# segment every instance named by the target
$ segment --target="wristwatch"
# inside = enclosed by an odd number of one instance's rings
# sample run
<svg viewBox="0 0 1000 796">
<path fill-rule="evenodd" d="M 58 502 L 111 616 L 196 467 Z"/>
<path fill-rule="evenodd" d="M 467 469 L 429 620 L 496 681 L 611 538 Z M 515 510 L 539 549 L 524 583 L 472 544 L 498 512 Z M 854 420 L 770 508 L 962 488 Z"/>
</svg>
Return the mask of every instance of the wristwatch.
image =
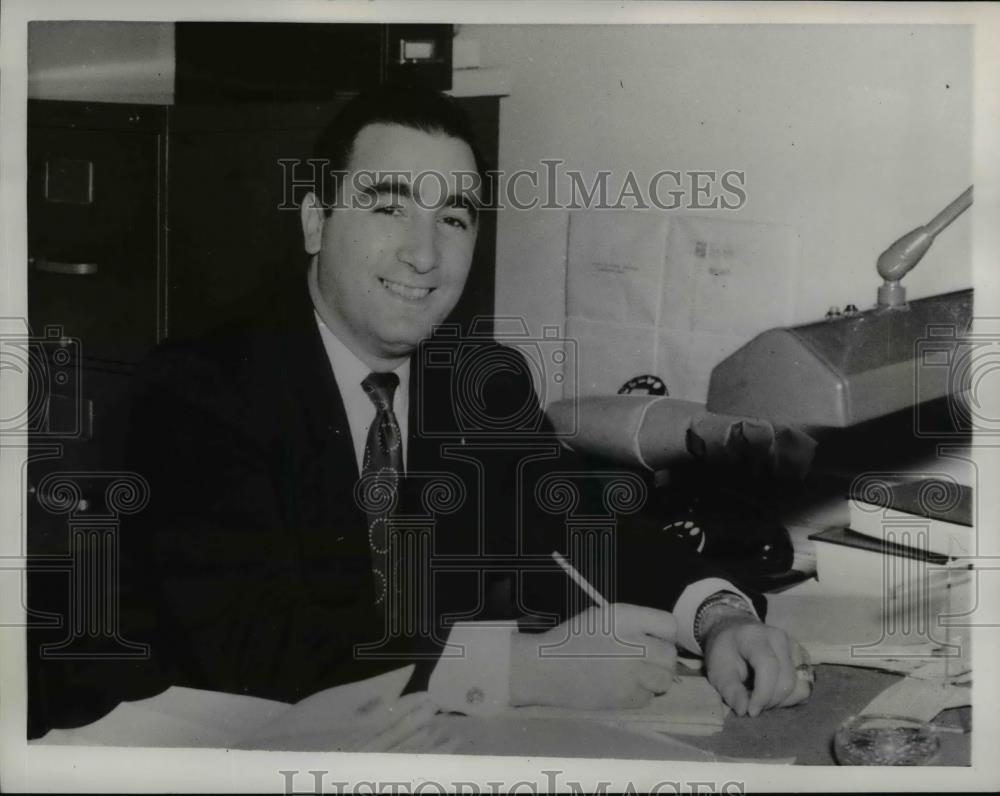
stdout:
<svg viewBox="0 0 1000 796">
<path fill-rule="evenodd" d="M 693 625 L 693 635 L 700 647 L 703 642 L 703 626 L 707 617 L 711 615 L 713 609 L 722 608 L 734 609 L 757 619 L 756 612 L 751 604 L 740 594 L 729 591 L 719 591 L 706 598 L 699 607 L 696 613 Z"/>
</svg>

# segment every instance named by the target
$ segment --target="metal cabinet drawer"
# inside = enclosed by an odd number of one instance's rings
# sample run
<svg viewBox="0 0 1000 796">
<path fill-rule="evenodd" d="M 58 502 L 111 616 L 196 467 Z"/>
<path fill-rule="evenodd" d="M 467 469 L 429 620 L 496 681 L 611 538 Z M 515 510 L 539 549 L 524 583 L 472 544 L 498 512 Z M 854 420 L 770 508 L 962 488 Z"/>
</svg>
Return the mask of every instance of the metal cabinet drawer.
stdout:
<svg viewBox="0 0 1000 796">
<path fill-rule="evenodd" d="M 54 386 L 48 397 L 48 426 L 32 436 L 32 448 L 27 469 L 27 536 L 32 553 L 58 554 L 65 547 L 66 511 L 85 512 L 93 510 L 101 513 L 105 482 L 110 474 L 123 472 L 131 385 L 128 372 L 85 368 L 76 373 L 77 389 L 68 392 Z M 82 503 L 75 507 L 61 506 L 61 501 L 45 498 L 64 480 L 72 481 Z M 60 503 L 59 510 L 51 508 Z"/>
<path fill-rule="evenodd" d="M 148 131 L 35 127 L 30 130 L 28 160 L 29 318 L 34 334 L 43 334 L 45 326 L 60 326 L 64 336 L 80 339 L 84 357 L 123 362 L 137 361 L 158 339 L 158 135 Z"/>
</svg>

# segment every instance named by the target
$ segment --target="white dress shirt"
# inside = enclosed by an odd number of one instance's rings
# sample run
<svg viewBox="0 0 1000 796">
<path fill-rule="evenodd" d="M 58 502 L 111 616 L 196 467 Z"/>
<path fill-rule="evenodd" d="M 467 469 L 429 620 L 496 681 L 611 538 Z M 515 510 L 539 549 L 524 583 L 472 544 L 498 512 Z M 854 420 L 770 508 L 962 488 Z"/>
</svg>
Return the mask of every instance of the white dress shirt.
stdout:
<svg viewBox="0 0 1000 796">
<path fill-rule="evenodd" d="M 331 364 L 346 413 L 360 475 L 363 469 L 363 458 L 370 427 L 375 418 L 375 406 L 362 387 L 363 380 L 369 376 L 372 370 L 336 337 L 319 315 L 315 312 L 315 317 L 328 358 Z M 399 378 L 399 385 L 393 395 L 393 411 L 399 428 L 402 445 L 402 458 L 405 471 L 407 461 L 410 360 L 408 359 L 393 371 Z"/>
</svg>

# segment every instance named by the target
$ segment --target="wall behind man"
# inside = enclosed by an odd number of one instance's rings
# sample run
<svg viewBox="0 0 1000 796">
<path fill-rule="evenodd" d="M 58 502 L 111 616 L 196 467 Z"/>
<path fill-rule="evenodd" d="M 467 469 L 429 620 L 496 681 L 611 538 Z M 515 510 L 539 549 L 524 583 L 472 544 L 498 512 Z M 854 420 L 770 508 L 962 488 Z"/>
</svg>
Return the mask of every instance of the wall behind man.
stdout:
<svg viewBox="0 0 1000 796">
<path fill-rule="evenodd" d="M 873 267 L 878 254 L 898 236 L 930 218 L 971 183 L 972 33 L 968 27 L 868 26 L 462 26 L 461 35 L 480 40 L 483 65 L 503 65 L 511 71 L 512 94 L 501 102 L 500 167 L 506 170 L 538 169 L 541 158 L 561 158 L 590 184 L 599 168 L 613 171 L 620 182 L 630 169 L 650 176 L 661 169 L 745 170 L 748 201 L 739 211 L 700 211 L 696 214 L 790 225 L 801 233 L 801 257 L 792 315 L 798 323 L 820 318 L 831 305 L 873 306 L 878 280 Z M 497 266 L 497 313 L 522 315 L 536 334 L 543 324 L 560 323 L 563 315 L 567 211 L 537 210 L 533 212 L 508 211 L 500 215 Z M 906 282 L 911 299 L 971 285 L 969 214 L 944 233 Z M 546 399 L 559 398 L 559 388 L 550 382 Z"/>
</svg>

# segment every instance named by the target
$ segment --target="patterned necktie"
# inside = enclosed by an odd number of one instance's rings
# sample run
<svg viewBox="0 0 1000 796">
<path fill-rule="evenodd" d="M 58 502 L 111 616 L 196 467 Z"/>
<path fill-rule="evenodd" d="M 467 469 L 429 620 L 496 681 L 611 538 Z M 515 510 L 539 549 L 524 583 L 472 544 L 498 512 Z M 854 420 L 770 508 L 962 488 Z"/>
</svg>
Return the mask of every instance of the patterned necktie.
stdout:
<svg viewBox="0 0 1000 796">
<path fill-rule="evenodd" d="M 396 373 L 372 373 L 360 384 L 376 409 L 376 415 L 370 427 L 365 448 L 362 478 L 365 485 L 365 508 L 368 521 L 369 537 L 375 581 L 376 603 L 381 613 L 385 614 L 389 581 L 387 524 L 391 511 L 396 502 L 400 476 L 403 472 L 401 434 L 392 406 L 394 393 L 400 381 Z"/>
</svg>

